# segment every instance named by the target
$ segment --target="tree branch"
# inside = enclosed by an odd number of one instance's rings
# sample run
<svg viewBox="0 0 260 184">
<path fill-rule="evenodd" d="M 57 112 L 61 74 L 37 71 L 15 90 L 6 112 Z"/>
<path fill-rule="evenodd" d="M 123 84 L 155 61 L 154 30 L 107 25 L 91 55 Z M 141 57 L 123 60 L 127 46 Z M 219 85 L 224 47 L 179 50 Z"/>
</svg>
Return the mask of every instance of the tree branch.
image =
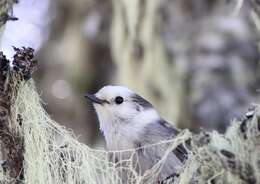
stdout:
<svg viewBox="0 0 260 184">
<path fill-rule="evenodd" d="M 12 125 L 17 124 L 15 127 L 22 125 L 22 118 L 19 114 L 16 121 L 12 120 L 11 106 L 14 102 L 16 98 L 17 92 L 22 82 L 28 80 L 31 76 L 36 67 L 36 61 L 34 58 L 33 49 L 29 48 L 25 48 L 19 49 L 14 47 L 16 54 L 14 55 L 14 59 L 12 63 L 14 67 L 10 67 L 10 61 L 0 51 L 0 138 L 2 142 L 3 150 L 3 154 L 6 160 L 3 165 L 4 171 L 12 178 L 22 179 L 23 175 L 22 170 L 23 162 L 24 142 L 23 135 L 19 133 L 19 131 L 14 130 Z"/>
</svg>

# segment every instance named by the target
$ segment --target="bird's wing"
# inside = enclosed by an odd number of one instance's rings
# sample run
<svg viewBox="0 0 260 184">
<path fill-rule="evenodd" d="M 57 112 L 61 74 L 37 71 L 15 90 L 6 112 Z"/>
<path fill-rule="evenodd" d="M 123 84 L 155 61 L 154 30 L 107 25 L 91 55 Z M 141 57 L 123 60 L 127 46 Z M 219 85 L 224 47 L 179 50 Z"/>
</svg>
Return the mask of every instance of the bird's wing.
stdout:
<svg viewBox="0 0 260 184">
<path fill-rule="evenodd" d="M 140 139 L 142 140 L 146 140 L 144 142 L 152 144 L 157 143 L 164 140 L 168 140 L 174 138 L 179 132 L 179 130 L 178 130 L 171 125 L 171 124 L 166 121 L 162 119 L 159 121 L 157 121 L 147 125 L 147 127 L 145 127 L 145 131 L 146 130 L 143 136 L 144 139 Z M 187 150 L 187 144 L 189 143 L 185 143 L 185 146 L 183 144 L 179 144 L 173 151 L 173 152 L 178 158 L 181 162 L 184 162 L 187 158 L 188 151 Z"/>
<path fill-rule="evenodd" d="M 161 121 L 156 121 L 149 124 L 144 128 L 144 132 L 141 136 L 139 140 L 142 140 L 141 144 L 139 141 L 138 146 L 143 146 L 162 142 L 162 141 L 171 139 L 179 133 L 179 131 L 171 126 L 169 123 L 163 120 L 159 120 Z M 181 144 L 180 143 L 172 152 L 172 154 L 167 155 L 167 160 L 164 165 L 163 174 L 166 177 L 175 172 L 177 167 L 181 166 L 183 163 L 187 158 L 188 152 L 185 146 Z M 148 162 L 154 164 L 158 161 L 164 156 L 165 152 L 169 147 L 169 143 L 165 144 L 164 143 L 157 146 L 156 146 L 144 148 L 144 150 L 141 150 L 139 154 L 141 158 L 145 159 L 147 163 Z"/>
</svg>

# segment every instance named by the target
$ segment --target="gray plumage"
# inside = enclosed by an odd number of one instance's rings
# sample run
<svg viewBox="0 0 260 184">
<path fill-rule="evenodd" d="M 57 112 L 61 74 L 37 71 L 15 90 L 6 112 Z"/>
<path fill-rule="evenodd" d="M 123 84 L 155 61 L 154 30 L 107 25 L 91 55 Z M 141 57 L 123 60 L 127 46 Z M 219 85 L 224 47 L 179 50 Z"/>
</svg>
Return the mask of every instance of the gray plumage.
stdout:
<svg viewBox="0 0 260 184">
<path fill-rule="evenodd" d="M 160 117 L 153 107 L 151 103 L 127 88 L 119 86 L 105 86 L 94 95 L 86 95 L 92 102 L 97 113 L 100 125 L 100 128 L 104 135 L 106 141 L 107 151 L 113 151 L 135 149 L 137 150 L 133 159 L 137 171 L 142 175 L 146 170 L 151 168 L 156 163 L 164 156 L 166 151 L 170 145 L 170 143 L 158 144 L 155 146 L 150 146 L 148 145 L 159 143 L 173 138 L 180 132 Z M 177 170 L 183 165 L 188 153 L 186 149 L 183 145 L 178 145 L 167 157 L 160 173 L 159 178 L 162 180 L 175 174 L 177 174 Z M 128 151 L 121 154 L 117 154 L 113 155 L 113 161 L 119 161 L 129 159 L 130 155 Z"/>
<path fill-rule="evenodd" d="M 141 142 L 143 143 L 139 143 L 140 146 L 155 144 L 161 141 L 170 140 L 176 136 L 179 132 L 179 131 L 172 127 L 171 126 L 170 124 L 165 121 L 161 119 L 161 120 L 152 122 L 145 127 L 144 126 L 145 131 L 143 133 L 140 137 Z M 161 173 L 160 178 L 166 178 L 169 176 L 176 174 L 176 168 L 182 165 L 182 163 L 186 160 L 188 152 L 182 144 L 180 144 L 173 150 L 171 154 L 168 155 L 167 160 L 166 160 Z M 143 172 L 153 166 L 163 156 L 170 145 L 171 144 L 160 144 L 157 146 L 151 147 L 141 152 L 138 152 L 139 161 L 141 166 L 143 166 L 142 171 Z"/>
<path fill-rule="evenodd" d="M 142 97 L 136 94 L 132 95 L 130 99 L 132 100 L 132 102 L 137 104 L 137 106 L 140 106 L 144 108 L 153 108 L 152 104 L 146 100 Z"/>
</svg>

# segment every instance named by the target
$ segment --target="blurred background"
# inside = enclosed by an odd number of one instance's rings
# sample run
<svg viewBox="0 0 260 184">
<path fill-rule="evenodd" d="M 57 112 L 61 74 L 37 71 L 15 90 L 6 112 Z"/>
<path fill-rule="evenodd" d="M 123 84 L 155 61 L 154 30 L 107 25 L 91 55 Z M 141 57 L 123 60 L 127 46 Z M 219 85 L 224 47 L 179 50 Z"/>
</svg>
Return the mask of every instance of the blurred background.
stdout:
<svg viewBox="0 0 260 184">
<path fill-rule="evenodd" d="M 103 146 L 103 140 L 94 110 L 90 103 L 85 100 L 83 96 L 85 92 L 94 93 L 104 85 L 113 84 L 126 85 L 153 103 L 156 108 L 165 119 L 180 128 L 188 128 L 197 133 L 202 129 L 224 132 L 233 118 L 242 118 L 242 114 L 246 111 L 251 103 L 260 103 L 260 74 L 259 51 L 260 13 L 260 0 L 254 0 L 143 0 L 18 0 L 2 0 L 2 3 L 10 2 L 15 3 L 8 13 L 19 20 L 9 22 L 2 28 L 1 48 L 7 56 L 11 58 L 13 51 L 11 46 L 29 46 L 35 49 L 39 64 L 39 68 L 34 77 L 45 108 L 53 119 L 74 131 L 80 141 L 93 146 Z"/>
</svg>

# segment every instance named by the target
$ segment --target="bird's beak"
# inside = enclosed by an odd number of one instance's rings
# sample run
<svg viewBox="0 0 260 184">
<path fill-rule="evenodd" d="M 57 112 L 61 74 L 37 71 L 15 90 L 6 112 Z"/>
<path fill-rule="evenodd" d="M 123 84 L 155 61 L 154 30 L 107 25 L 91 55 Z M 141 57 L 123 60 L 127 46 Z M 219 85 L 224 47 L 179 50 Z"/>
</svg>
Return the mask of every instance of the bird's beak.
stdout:
<svg viewBox="0 0 260 184">
<path fill-rule="evenodd" d="M 102 100 L 96 97 L 95 95 L 91 94 L 85 94 L 84 97 L 85 97 L 89 100 L 94 103 L 101 104 L 102 104 L 107 101 L 103 100 Z"/>
</svg>

